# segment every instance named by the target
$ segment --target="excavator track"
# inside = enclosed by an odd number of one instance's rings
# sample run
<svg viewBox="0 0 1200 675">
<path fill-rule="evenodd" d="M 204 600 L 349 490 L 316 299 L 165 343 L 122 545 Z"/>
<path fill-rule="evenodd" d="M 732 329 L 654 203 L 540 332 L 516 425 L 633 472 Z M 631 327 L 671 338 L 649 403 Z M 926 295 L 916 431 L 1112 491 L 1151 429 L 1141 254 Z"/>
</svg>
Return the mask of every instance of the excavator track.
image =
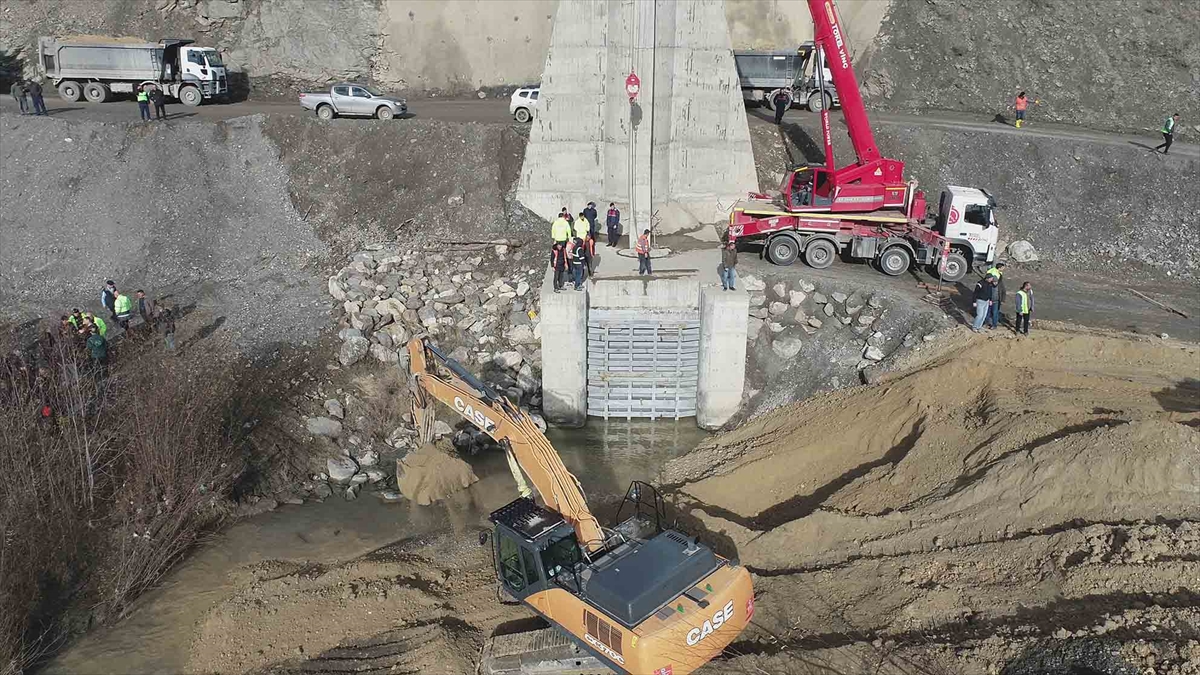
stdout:
<svg viewBox="0 0 1200 675">
<path fill-rule="evenodd" d="M 491 637 L 484 644 L 478 675 L 613 675 L 613 671 L 602 664 L 598 659 L 579 648 L 572 640 L 554 627 Z"/>
</svg>

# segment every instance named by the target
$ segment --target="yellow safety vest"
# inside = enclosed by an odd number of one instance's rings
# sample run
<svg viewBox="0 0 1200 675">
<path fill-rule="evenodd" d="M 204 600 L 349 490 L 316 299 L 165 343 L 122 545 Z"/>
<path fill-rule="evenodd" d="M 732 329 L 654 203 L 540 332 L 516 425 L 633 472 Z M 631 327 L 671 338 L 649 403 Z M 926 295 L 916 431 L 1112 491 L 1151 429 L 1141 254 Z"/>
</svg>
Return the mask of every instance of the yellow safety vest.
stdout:
<svg viewBox="0 0 1200 675">
<path fill-rule="evenodd" d="M 90 315 L 89 317 L 92 322 L 96 327 L 100 336 L 105 336 L 107 329 L 106 323 L 99 317 L 94 315 Z"/>
<path fill-rule="evenodd" d="M 998 281 L 1001 277 L 1002 273 L 997 267 L 993 266 L 993 267 L 989 268 L 985 274 L 985 276 L 994 276 Z"/>
<path fill-rule="evenodd" d="M 1023 290 L 1019 290 L 1016 294 L 1017 300 L 1017 314 L 1029 314 L 1029 305 L 1027 293 Z"/>
<path fill-rule="evenodd" d="M 132 304 L 129 296 L 122 294 L 118 294 L 114 301 L 114 313 L 118 314 L 118 315 L 131 313 L 131 308 Z"/>
<path fill-rule="evenodd" d="M 566 242 L 570 237 L 571 231 L 571 227 L 567 220 L 561 216 L 552 222 L 552 239 L 556 242 Z"/>
<path fill-rule="evenodd" d="M 581 239 L 586 238 L 588 234 L 590 226 L 589 222 L 585 217 L 580 217 L 575 221 L 574 228 L 575 236 Z"/>
<path fill-rule="evenodd" d="M 137 94 L 137 102 L 148 102 L 148 93 L 144 91 L 139 91 Z"/>
</svg>

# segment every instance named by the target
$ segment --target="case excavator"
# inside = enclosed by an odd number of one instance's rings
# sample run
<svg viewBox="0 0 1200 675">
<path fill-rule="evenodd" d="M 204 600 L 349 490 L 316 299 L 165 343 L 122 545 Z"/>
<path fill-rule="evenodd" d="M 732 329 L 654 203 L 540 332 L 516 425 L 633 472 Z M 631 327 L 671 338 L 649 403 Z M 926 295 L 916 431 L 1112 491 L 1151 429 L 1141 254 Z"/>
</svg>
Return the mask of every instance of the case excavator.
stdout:
<svg viewBox="0 0 1200 675">
<path fill-rule="evenodd" d="M 503 446 L 521 496 L 490 514 L 490 540 L 495 570 L 502 593 L 518 601 L 550 624 L 551 628 L 492 637 L 485 646 L 479 672 L 485 675 L 586 675 L 612 672 L 631 675 L 688 675 L 721 653 L 747 626 L 755 610 L 750 575 L 745 568 L 680 531 L 665 526 L 664 500 L 650 484 L 633 481 L 611 527 L 604 527 L 590 511 L 581 486 L 530 415 L 467 371 L 422 336 L 408 342 L 413 418 L 422 441 L 432 441 L 435 403 L 441 402 Z"/>
</svg>

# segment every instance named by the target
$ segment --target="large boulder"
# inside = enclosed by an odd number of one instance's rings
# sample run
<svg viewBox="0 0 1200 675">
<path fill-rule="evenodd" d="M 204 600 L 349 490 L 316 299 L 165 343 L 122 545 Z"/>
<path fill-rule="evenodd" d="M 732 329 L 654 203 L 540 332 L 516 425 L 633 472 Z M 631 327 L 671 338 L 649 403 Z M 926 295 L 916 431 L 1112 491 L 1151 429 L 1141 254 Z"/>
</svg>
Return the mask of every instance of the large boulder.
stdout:
<svg viewBox="0 0 1200 675">
<path fill-rule="evenodd" d="M 346 338 L 343 342 L 338 355 L 339 362 L 344 366 L 350 366 L 356 363 L 364 357 L 368 352 L 370 348 L 370 341 L 360 336 L 351 336 Z"/>
<path fill-rule="evenodd" d="M 342 432 L 342 425 L 339 421 L 326 417 L 315 417 L 305 419 L 305 424 L 308 431 L 315 435 L 333 438 L 339 437 Z"/>
<path fill-rule="evenodd" d="M 799 352 L 802 346 L 801 340 L 797 338 L 780 336 L 773 341 L 771 347 L 773 352 L 778 356 L 785 359 L 790 359 L 796 356 Z"/>
<path fill-rule="evenodd" d="M 1012 242 L 1008 245 L 1007 250 L 1009 255 L 1014 261 L 1022 263 L 1035 262 L 1040 259 L 1033 245 L 1029 241 L 1021 240 Z"/>
<path fill-rule="evenodd" d="M 327 459 L 327 472 L 331 481 L 340 484 L 346 484 L 350 482 L 358 471 L 358 465 L 349 457 L 340 456 Z"/>
<path fill-rule="evenodd" d="M 746 274 L 741 277 L 741 281 L 746 290 L 753 293 L 753 292 L 762 291 L 766 288 L 766 282 L 750 274 Z"/>
</svg>

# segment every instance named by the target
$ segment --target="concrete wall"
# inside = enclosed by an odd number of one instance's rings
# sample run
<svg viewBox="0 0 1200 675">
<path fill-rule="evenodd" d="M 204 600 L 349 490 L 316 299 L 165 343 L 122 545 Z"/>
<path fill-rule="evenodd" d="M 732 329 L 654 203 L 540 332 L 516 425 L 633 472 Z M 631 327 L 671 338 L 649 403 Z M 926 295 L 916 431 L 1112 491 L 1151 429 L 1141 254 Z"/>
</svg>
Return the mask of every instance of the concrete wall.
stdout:
<svg viewBox="0 0 1200 675">
<path fill-rule="evenodd" d="M 697 396 L 697 424 L 703 428 L 713 430 L 721 427 L 737 413 L 741 405 L 745 380 L 749 297 L 745 291 L 726 292 L 714 286 L 704 286 L 700 294 L 701 323 Z"/>
<path fill-rule="evenodd" d="M 659 223 L 660 234 L 722 219 L 732 202 L 756 186 L 748 129 L 724 20 L 724 4 L 719 0 L 656 0 L 650 3 L 621 0 L 562 0 L 559 7 L 542 82 L 540 108 L 532 126 L 518 191 L 520 201 L 549 220 L 564 204 L 576 212 L 587 201 L 616 201 L 623 209 L 629 232 L 647 228 L 651 212 L 674 216 Z M 631 68 L 639 74 L 641 87 L 636 106 L 630 106 L 623 83 Z"/>
<path fill-rule="evenodd" d="M 540 322 L 542 359 L 543 412 L 549 421 L 564 426 L 581 426 L 586 422 L 587 382 L 587 322 L 588 304 L 586 292 L 565 291 L 557 294 L 553 288 L 552 273 L 547 273 L 541 288 L 542 317 Z"/>
<path fill-rule="evenodd" d="M 599 280 L 589 286 L 589 307 L 597 309 L 664 309 L 687 308 L 694 309 L 699 306 L 699 287 L 694 278 L 684 279 L 651 279 Z"/>
</svg>

